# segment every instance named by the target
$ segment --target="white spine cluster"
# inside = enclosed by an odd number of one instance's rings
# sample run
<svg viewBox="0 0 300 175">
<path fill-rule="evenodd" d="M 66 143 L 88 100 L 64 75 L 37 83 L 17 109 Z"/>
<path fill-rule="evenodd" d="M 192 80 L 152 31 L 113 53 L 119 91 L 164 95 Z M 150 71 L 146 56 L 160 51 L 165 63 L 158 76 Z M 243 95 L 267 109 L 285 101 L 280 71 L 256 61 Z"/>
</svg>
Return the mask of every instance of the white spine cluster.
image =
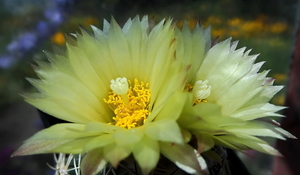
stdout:
<svg viewBox="0 0 300 175">
<path fill-rule="evenodd" d="M 54 159 L 56 163 L 56 164 L 55 168 L 51 166 L 48 163 L 48 165 L 51 169 L 55 170 L 55 175 L 69 175 L 69 172 L 74 171 L 75 173 L 75 175 L 80 175 L 80 170 L 81 154 L 78 155 L 78 160 L 71 154 L 67 156 L 66 154 L 60 153 L 57 159 L 55 152 L 54 155 Z M 69 168 L 69 167 L 71 163 L 73 159 L 73 164 L 74 168 Z M 76 162 L 77 160 L 77 164 Z"/>
</svg>

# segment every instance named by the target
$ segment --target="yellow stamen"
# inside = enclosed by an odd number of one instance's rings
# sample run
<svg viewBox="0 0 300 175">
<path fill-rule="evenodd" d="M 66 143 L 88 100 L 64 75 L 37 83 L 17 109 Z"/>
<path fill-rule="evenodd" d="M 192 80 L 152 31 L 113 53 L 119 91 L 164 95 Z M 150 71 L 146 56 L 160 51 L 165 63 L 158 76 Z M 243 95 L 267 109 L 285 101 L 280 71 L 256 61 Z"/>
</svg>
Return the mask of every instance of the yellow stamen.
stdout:
<svg viewBox="0 0 300 175">
<path fill-rule="evenodd" d="M 149 83 L 140 82 L 135 78 L 133 88 L 130 81 L 128 81 L 130 86 L 127 90 L 126 94 L 117 94 L 113 88 L 109 93 L 108 100 L 104 99 L 105 103 L 107 103 L 112 110 L 114 111 L 115 117 L 113 117 L 114 122 L 108 123 L 128 129 L 137 127 L 142 126 L 145 122 L 150 113 L 149 108 L 150 99 L 151 95 L 149 88 Z M 124 89 L 123 82 L 124 78 L 121 83 Z M 115 81 L 110 81 L 113 83 Z"/>
<path fill-rule="evenodd" d="M 194 101 L 193 106 L 194 106 L 200 103 L 206 103 L 208 101 L 203 99 L 202 99 L 198 99 Z"/>
<path fill-rule="evenodd" d="M 184 87 L 184 92 L 191 92 L 192 91 L 194 86 L 193 86 L 190 84 L 186 84 L 185 89 Z"/>
</svg>

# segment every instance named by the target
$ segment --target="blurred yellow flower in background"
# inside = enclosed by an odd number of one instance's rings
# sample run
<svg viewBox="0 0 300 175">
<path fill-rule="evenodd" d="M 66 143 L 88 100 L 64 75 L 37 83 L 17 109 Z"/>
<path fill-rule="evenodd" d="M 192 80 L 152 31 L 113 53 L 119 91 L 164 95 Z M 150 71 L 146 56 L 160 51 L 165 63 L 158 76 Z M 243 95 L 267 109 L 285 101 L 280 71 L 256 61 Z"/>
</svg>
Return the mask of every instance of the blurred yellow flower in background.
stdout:
<svg viewBox="0 0 300 175">
<path fill-rule="evenodd" d="M 276 98 L 275 96 L 273 100 L 272 98 L 272 102 L 277 105 L 284 105 L 285 103 L 285 98 L 286 98 L 284 94 L 280 94 L 282 95 L 277 95 Z"/>
<path fill-rule="evenodd" d="M 276 80 L 277 81 L 281 82 L 287 80 L 287 75 L 285 74 L 280 73 L 277 73 L 273 74 L 273 76 Z"/>
<path fill-rule="evenodd" d="M 95 18 L 90 16 L 91 17 L 85 17 L 83 20 L 83 25 L 89 27 L 87 26 L 93 25 L 97 25 L 99 23 L 98 19 Z"/>
<path fill-rule="evenodd" d="M 222 21 L 219 17 L 215 16 L 209 16 L 207 20 L 206 21 L 207 24 L 212 25 L 218 25 L 222 23 Z"/>
<path fill-rule="evenodd" d="M 51 39 L 52 42 L 58 45 L 62 45 L 65 44 L 65 37 L 63 33 L 62 32 L 58 32 L 54 34 Z"/>
<path fill-rule="evenodd" d="M 261 15 L 256 18 L 252 20 L 247 20 L 236 17 L 234 17 L 225 21 L 220 18 L 216 16 L 211 16 L 207 18 L 204 22 L 204 26 L 213 25 L 212 32 L 211 32 L 213 37 L 220 36 L 221 36 L 221 38 L 233 36 L 234 37 L 242 37 L 247 38 L 255 36 L 267 36 L 271 34 L 281 34 L 285 32 L 289 29 L 289 26 L 285 23 L 284 22 L 272 21 L 267 17 L 263 15 Z"/>
<path fill-rule="evenodd" d="M 231 26 L 240 26 L 242 22 L 243 21 L 239 18 L 233 18 L 229 20 L 228 21 L 228 25 Z"/>
<path fill-rule="evenodd" d="M 270 32 L 276 34 L 280 34 L 286 31 L 288 28 L 287 24 L 282 22 L 277 22 L 273 24 L 271 24 L 269 28 L 270 28 Z"/>
<path fill-rule="evenodd" d="M 265 28 L 264 29 L 264 24 L 262 20 L 256 20 L 252 21 L 248 21 L 244 22 L 241 26 L 241 30 L 244 34 L 247 37 L 251 36 L 255 34 L 262 33 Z"/>
<path fill-rule="evenodd" d="M 212 37 L 216 38 L 215 37 L 225 36 L 223 35 L 227 32 L 226 31 L 225 29 L 214 29 L 216 30 L 212 30 L 211 35 L 212 33 Z"/>
</svg>

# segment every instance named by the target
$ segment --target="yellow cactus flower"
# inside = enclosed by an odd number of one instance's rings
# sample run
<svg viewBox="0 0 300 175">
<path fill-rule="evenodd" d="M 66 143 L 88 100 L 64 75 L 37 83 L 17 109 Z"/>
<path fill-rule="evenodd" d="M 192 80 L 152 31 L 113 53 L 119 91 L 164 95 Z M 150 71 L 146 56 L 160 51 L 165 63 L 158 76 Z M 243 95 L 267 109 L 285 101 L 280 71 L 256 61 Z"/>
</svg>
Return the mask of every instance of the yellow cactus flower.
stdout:
<svg viewBox="0 0 300 175">
<path fill-rule="evenodd" d="M 81 169 L 84 175 L 94 174 L 99 172 L 107 162 L 116 167 L 120 161 L 132 154 L 145 175 L 155 168 L 161 154 L 173 161 L 179 161 L 182 165 L 194 166 L 198 173 L 201 167 L 195 162 L 197 158 L 190 146 L 186 144 L 176 120 L 179 116 L 185 103 L 186 95 L 182 90 L 185 85 L 187 68 L 183 67 L 176 58 L 176 43 L 174 27 L 171 20 L 163 20 L 154 27 L 149 25 L 147 16 L 141 19 L 137 17 L 127 21 L 122 29 L 113 18 L 110 24 L 105 20 L 103 30 L 92 27 L 93 32 L 92 36 L 84 30 L 75 35 L 76 42 L 66 42 L 67 50 L 65 55 L 46 53 L 50 63 L 37 61 L 39 67 L 35 70 L 40 80 L 28 79 L 40 92 L 24 96 L 27 102 L 41 110 L 51 115 L 69 122 L 55 125 L 39 132 L 27 140 L 13 155 L 26 155 L 42 153 L 51 153 L 86 154 L 82 160 Z M 173 151 L 180 152 L 174 156 Z"/>
<path fill-rule="evenodd" d="M 284 108 L 269 103 L 270 100 L 283 86 L 273 86 L 274 79 L 267 77 L 268 71 L 258 72 L 263 63 L 254 63 L 258 55 L 249 55 L 250 50 L 245 51 L 245 47 L 236 50 L 238 42 L 231 42 L 231 38 L 217 44 L 211 48 L 207 48 L 210 43 L 209 31 L 202 30 L 190 31 L 186 25 L 181 33 L 178 29 L 176 32 L 179 44 L 177 48 L 178 57 L 182 59 L 183 64 L 187 65 L 191 65 L 191 69 L 185 90 L 192 94 L 181 115 L 178 121 L 181 128 L 193 135 L 197 138 L 197 148 L 199 153 L 206 151 L 216 145 L 224 146 L 236 150 L 241 150 L 254 149 L 263 152 L 275 155 L 279 155 L 278 151 L 271 147 L 264 141 L 257 137 L 264 136 L 285 139 L 285 137 L 296 138 L 276 125 L 271 124 L 271 120 L 261 119 L 269 116 L 280 117 L 276 112 Z"/>
<path fill-rule="evenodd" d="M 149 22 L 147 17 L 140 18 L 128 19 L 122 29 L 112 18 L 111 24 L 104 20 L 103 31 L 92 26 L 93 34 L 84 30 L 70 38 L 66 45 L 67 51 L 64 55 L 53 54 L 46 52 L 49 62 L 36 61 L 39 67 L 35 70 L 40 80 L 28 79 L 38 89 L 38 93 L 24 95 L 26 101 L 41 110 L 51 115 L 69 122 L 55 125 L 39 132 L 30 138 L 12 156 L 46 153 L 79 154 L 84 155 L 81 164 L 81 171 L 83 175 L 95 174 L 102 170 L 108 162 L 115 167 L 123 160 L 132 155 L 140 167 L 143 174 L 148 174 L 156 167 L 161 154 L 187 173 L 194 174 L 200 174 L 202 170 L 200 165 L 203 161 L 201 154 L 216 145 L 227 147 L 236 150 L 254 149 L 263 152 L 279 156 L 279 152 L 257 137 L 266 136 L 282 139 L 295 137 L 291 134 L 263 118 L 270 116 L 282 116 L 276 112 L 284 108 L 270 104 L 270 100 L 283 86 L 272 86 L 274 79 L 266 77 L 269 71 L 258 72 L 263 63 L 254 63 L 258 55 L 249 55 L 250 50 L 245 52 L 245 48 L 237 49 L 237 42 L 232 42 L 228 39 L 212 46 L 210 28 L 205 29 L 197 23 L 192 31 L 186 21 L 181 30 L 172 25 L 172 20 L 163 20 L 155 26 Z M 195 139 L 197 144 L 191 144 Z"/>
</svg>

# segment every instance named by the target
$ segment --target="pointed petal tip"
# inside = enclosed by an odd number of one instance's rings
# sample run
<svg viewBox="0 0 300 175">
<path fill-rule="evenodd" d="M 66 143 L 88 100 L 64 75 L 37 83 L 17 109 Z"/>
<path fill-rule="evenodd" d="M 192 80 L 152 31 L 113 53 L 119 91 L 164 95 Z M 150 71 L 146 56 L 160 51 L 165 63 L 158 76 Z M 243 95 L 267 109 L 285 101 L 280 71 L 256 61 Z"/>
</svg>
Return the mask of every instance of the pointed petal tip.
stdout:
<svg viewBox="0 0 300 175">
<path fill-rule="evenodd" d="M 36 153 L 31 153 L 29 149 L 22 148 L 24 147 L 22 146 L 16 150 L 12 153 L 10 157 L 13 158 L 11 157 L 23 156 L 32 155 Z"/>
<path fill-rule="evenodd" d="M 283 154 L 279 153 L 281 152 L 276 152 L 278 153 L 274 156 L 283 157 L 284 157 Z"/>
<path fill-rule="evenodd" d="M 25 148 L 24 148 L 23 144 L 21 147 L 16 150 L 12 153 L 11 157 L 15 157 L 20 156 L 30 155 L 30 150 Z"/>
<path fill-rule="evenodd" d="M 12 153 L 10 157 L 12 158 L 13 157 L 19 156 L 16 151 Z"/>
<path fill-rule="evenodd" d="M 197 157 L 193 148 L 187 144 L 185 145 L 181 145 L 166 143 L 161 142 L 160 145 L 161 149 L 161 153 L 170 160 L 176 164 L 176 166 L 177 166 L 184 171 L 191 174 L 201 174 L 202 170 L 198 161 Z"/>
</svg>

